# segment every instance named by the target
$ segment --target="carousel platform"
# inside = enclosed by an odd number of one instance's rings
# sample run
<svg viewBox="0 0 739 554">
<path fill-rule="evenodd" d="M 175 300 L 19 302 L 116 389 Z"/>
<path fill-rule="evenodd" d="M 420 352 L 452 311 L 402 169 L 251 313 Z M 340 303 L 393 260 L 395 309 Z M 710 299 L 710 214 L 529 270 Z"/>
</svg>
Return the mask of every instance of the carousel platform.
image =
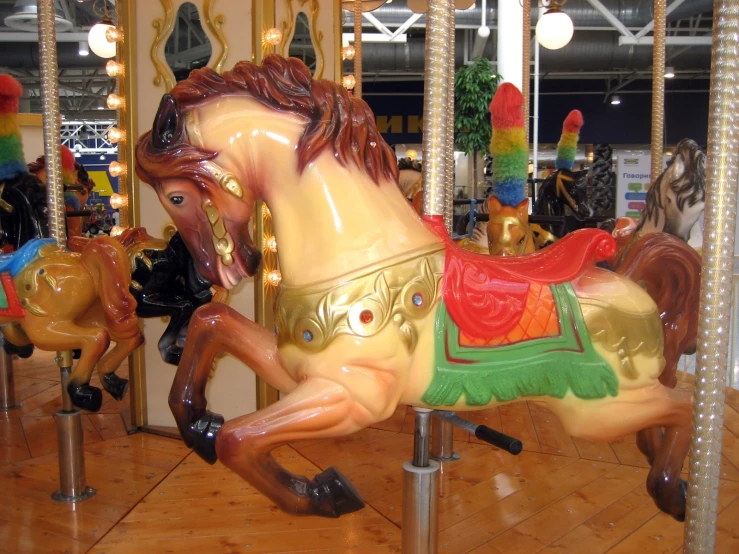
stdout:
<svg viewBox="0 0 739 554">
<path fill-rule="evenodd" d="M 0 553 L 166 553 L 170 552 L 235 553 L 400 553 L 402 462 L 411 457 L 413 417 L 404 407 L 380 425 L 341 439 L 306 442 L 280 448 L 275 455 L 290 470 L 313 476 L 332 464 L 350 477 L 368 504 L 364 510 L 336 520 L 287 516 L 223 465 L 208 466 L 178 440 L 144 433 L 127 434 L 126 405 L 107 398 L 100 413 L 84 415 L 87 482 L 99 492 L 93 499 L 74 505 L 52 503 L 50 496 L 58 484 L 54 414 L 61 406 L 58 371 L 50 354 L 37 353 L 29 360 L 15 361 L 16 397 L 24 404 L 19 409 L 0 413 Z M 469 414 L 471 418 L 524 440 L 524 452 L 515 458 L 457 430 L 455 446 L 462 459 L 442 466 L 439 553 L 444 554 L 468 553 L 667 554 L 682 552 L 683 525 L 660 513 L 645 491 L 646 464 L 632 436 L 608 445 L 573 439 L 565 434 L 552 414 L 540 404 L 529 402 Z M 739 391 L 727 390 L 716 553 L 739 553 Z M 679 387 L 692 388 L 692 377 L 682 374 Z"/>
</svg>

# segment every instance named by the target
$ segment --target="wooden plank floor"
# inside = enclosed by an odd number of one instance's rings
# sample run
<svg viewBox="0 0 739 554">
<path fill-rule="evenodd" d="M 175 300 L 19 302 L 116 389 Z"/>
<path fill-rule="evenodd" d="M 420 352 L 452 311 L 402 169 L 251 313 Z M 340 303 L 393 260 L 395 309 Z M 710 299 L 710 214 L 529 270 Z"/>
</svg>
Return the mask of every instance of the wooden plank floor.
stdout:
<svg viewBox="0 0 739 554">
<path fill-rule="evenodd" d="M 37 354 L 30 360 L 15 361 L 17 393 L 23 408 L 0 414 L 0 552 L 139 553 L 194 552 L 293 553 L 400 553 L 402 501 L 402 462 L 411 456 L 413 416 L 404 406 L 384 423 L 345 438 L 293 444 L 276 450 L 276 459 L 291 471 L 311 476 L 332 465 L 338 467 L 353 481 L 368 505 L 362 511 L 336 520 L 287 516 L 220 463 L 210 467 L 182 445 L 181 441 L 145 434 L 127 435 L 120 411 L 125 404 L 107 400 L 100 414 L 84 415 L 88 483 L 99 490 L 95 498 L 73 506 L 52 503 L 48 497 L 57 485 L 56 436 L 53 415 L 60 405 L 58 372 L 49 355 Z M 472 419 L 524 439 L 525 451 L 515 458 L 457 431 L 455 447 L 463 458 L 442 467 L 439 550 L 441 554 L 482 553 L 652 554 L 682 552 L 683 525 L 660 513 L 644 489 L 647 467 L 631 436 L 607 445 L 569 438 L 544 405 L 529 402 L 469 414 Z M 727 391 L 717 553 L 739 553 L 739 392 Z M 689 375 L 678 386 L 692 387 Z"/>
</svg>

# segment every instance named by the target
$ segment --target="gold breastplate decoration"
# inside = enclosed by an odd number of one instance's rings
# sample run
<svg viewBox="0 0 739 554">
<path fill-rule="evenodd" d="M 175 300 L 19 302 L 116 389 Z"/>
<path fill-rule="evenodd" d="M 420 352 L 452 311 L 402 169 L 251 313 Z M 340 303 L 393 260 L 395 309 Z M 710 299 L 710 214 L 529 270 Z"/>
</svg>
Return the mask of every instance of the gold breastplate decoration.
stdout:
<svg viewBox="0 0 739 554">
<path fill-rule="evenodd" d="M 392 323 L 397 326 L 403 340 L 410 352 L 414 350 L 418 334 L 415 323 L 429 314 L 436 303 L 444 267 L 444 250 L 442 245 L 435 244 L 419 251 L 414 255 L 392 264 L 366 269 L 355 276 L 348 276 L 341 281 L 309 287 L 292 287 L 281 286 L 276 301 L 276 323 L 279 347 L 291 343 L 306 351 L 315 352 L 323 350 L 339 335 L 351 335 L 361 337 L 372 337 Z"/>
</svg>

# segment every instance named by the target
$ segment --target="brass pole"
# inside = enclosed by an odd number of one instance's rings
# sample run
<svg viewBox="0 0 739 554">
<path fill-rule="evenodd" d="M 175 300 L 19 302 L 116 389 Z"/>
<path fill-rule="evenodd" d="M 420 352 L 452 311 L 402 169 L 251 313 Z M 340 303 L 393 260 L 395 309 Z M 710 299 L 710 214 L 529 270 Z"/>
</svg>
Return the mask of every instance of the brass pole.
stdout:
<svg viewBox="0 0 739 554">
<path fill-rule="evenodd" d="M 262 265 L 254 277 L 255 322 L 268 328 L 274 328 L 273 304 L 277 288 L 270 283 L 267 277 L 270 272 L 278 270 L 277 255 L 265 247 L 265 236 L 273 235 L 271 218 L 269 210 L 262 200 L 256 203 L 254 217 L 255 227 L 254 240 L 256 245 L 263 254 Z M 275 7 L 275 2 L 259 0 L 253 0 L 252 8 L 253 26 L 253 54 L 255 63 L 261 64 L 265 56 L 272 51 L 272 47 L 262 41 L 262 34 L 264 30 L 274 27 L 276 22 Z M 257 396 L 256 401 L 257 409 L 263 409 L 279 400 L 279 391 L 260 378 L 256 377 Z"/>
<path fill-rule="evenodd" d="M 354 0 L 354 47 L 355 51 L 354 64 L 354 73 L 355 81 L 354 94 L 356 98 L 362 98 L 362 0 Z"/>
<path fill-rule="evenodd" d="M 653 79 L 651 144 L 651 174 L 650 181 L 654 182 L 663 169 L 664 141 L 664 87 L 666 16 L 666 0 L 654 0 Z"/>
<path fill-rule="evenodd" d="M 531 0 L 522 0 L 523 14 L 523 40 L 522 57 L 523 61 L 522 74 L 522 93 L 524 100 L 523 108 L 524 116 L 524 125 L 527 148 L 529 144 L 529 117 L 530 87 L 530 56 L 531 34 Z"/>
<path fill-rule="evenodd" d="M 37 4 L 42 107 L 43 115 L 44 147 L 47 175 L 47 204 L 50 238 L 55 239 L 59 248 L 66 248 L 66 226 L 61 158 L 61 117 L 59 103 L 58 70 L 57 59 L 54 0 L 38 0 Z"/>
<path fill-rule="evenodd" d="M 448 107 L 446 98 L 450 25 L 448 16 L 450 0 L 430 0 L 427 15 L 426 48 L 425 52 L 426 68 L 424 92 L 423 137 L 423 181 L 424 185 L 423 204 L 423 215 L 444 215 L 444 167 L 446 160 L 444 155 L 445 143 L 444 136 L 446 112 Z"/>
<path fill-rule="evenodd" d="M 447 98 L 446 123 L 446 139 L 444 173 L 445 177 L 444 214 L 445 225 L 451 236 L 453 228 L 453 207 L 455 180 L 454 135 L 455 80 L 455 1 L 450 1 L 449 6 L 449 21 L 450 29 L 448 45 L 448 54 L 447 87 L 446 94 Z"/>
<path fill-rule="evenodd" d="M 712 65 L 710 91 L 705 218 L 703 241 L 703 261 L 694 401 L 693 428 L 690 459 L 690 480 L 687 503 L 687 521 L 685 529 L 685 550 L 687 554 L 710 553 L 714 552 L 720 468 L 726 375 L 728 366 L 728 346 L 731 340 L 728 323 L 731 317 L 732 278 L 736 217 L 737 178 L 739 167 L 739 106 L 736 80 L 739 73 L 739 0 L 715 0 L 713 14 Z"/>
</svg>

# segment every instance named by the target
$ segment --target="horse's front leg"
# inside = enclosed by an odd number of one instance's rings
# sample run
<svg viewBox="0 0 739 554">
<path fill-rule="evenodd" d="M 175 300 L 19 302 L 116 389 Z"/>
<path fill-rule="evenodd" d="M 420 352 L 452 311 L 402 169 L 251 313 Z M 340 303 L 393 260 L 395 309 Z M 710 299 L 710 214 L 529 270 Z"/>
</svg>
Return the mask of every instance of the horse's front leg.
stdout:
<svg viewBox="0 0 739 554">
<path fill-rule="evenodd" d="M 224 420 L 222 416 L 206 411 L 205 389 L 213 361 L 219 352 L 229 352 L 247 365 L 261 378 L 273 387 L 283 392 L 291 392 L 297 385 L 296 381 L 287 373 L 277 354 L 277 340 L 274 332 L 253 322 L 226 305 L 218 303 L 203 305 L 192 315 L 183 352 L 169 396 L 169 405 L 185 443 L 209 463 L 216 462 L 215 438 Z"/>
<path fill-rule="evenodd" d="M 303 382 L 291 393 L 266 409 L 225 422 L 216 439 L 216 450 L 222 463 L 237 473 L 274 502 L 284 511 L 297 514 L 335 517 L 361 509 L 365 504 L 349 480 L 333 467 L 329 468 L 311 479 L 291 473 L 277 463 L 270 453 L 273 449 L 294 440 L 318 439 L 347 435 L 366 427 L 374 421 L 372 415 L 354 399 L 343 386 L 321 378 L 312 378 Z"/>
</svg>

